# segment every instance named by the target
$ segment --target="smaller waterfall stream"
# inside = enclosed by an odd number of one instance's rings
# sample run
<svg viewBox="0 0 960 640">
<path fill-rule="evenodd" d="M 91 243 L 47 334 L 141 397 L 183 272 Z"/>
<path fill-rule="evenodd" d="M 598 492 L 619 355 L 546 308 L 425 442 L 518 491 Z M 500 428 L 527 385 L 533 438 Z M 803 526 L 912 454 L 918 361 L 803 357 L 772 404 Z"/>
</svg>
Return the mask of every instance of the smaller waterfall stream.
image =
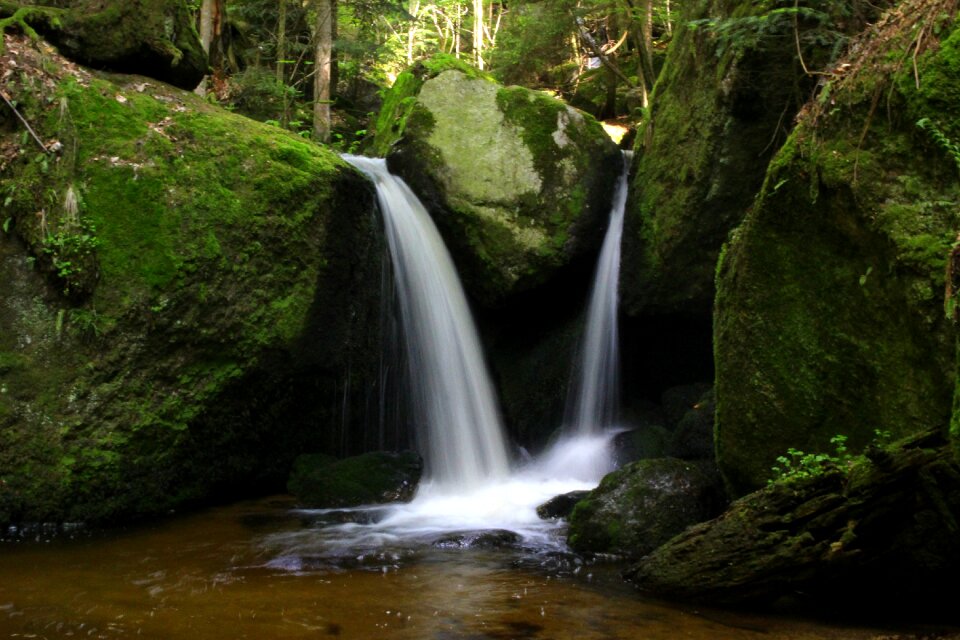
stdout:
<svg viewBox="0 0 960 640">
<path fill-rule="evenodd" d="M 475 326 L 451 258 L 432 220 L 420 201 L 403 181 L 389 173 L 384 160 L 345 155 L 346 160 L 365 173 L 376 185 L 396 280 L 400 314 L 411 384 L 414 418 L 418 423 L 420 446 L 424 454 L 427 479 L 436 491 L 458 493 L 477 488 L 494 479 L 507 477 L 509 469 L 504 434 L 492 384 L 487 372 Z"/>
<path fill-rule="evenodd" d="M 619 399 L 619 356 L 617 311 L 622 231 L 628 190 L 628 175 L 632 154 L 625 151 L 622 171 L 614 197 L 608 228 L 597 264 L 595 280 L 587 314 L 585 334 L 581 345 L 567 407 L 567 430 L 574 435 L 596 434 L 616 424 Z"/>
</svg>

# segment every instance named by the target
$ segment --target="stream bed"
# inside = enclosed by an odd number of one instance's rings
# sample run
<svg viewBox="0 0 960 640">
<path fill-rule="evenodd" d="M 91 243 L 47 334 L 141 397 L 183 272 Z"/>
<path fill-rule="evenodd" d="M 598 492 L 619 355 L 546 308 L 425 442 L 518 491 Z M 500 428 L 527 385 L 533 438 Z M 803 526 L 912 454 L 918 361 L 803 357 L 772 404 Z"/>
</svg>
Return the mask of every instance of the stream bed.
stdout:
<svg viewBox="0 0 960 640">
<path fill-rule="evenodd" d="M 644 600 L 618 579 L 616 565 L 586 564 L 564 552 L 556 526 L 533 544 L 511 541 L 510 536 L 446 535 L 429 542 L 410 538 L 366 540 L 347 531 L 364 532 L 364 518 L 376 518 L 375 511 L 318 512 L 295 510 L 291 498 L 281 496 L 210 509 L 120 531 L 59 535 L 49 541 L 25 539 L 0 543 L 0 638 L 107 638 L 130 637 L 173 639 L 255 638 L 264 639 L 336 637 L 433 640 L 454 639 L 734 639 L 884 639 L 945 636 L 933 631 L 917 637 L 908 632 L 824 624 L 805 620 L 722 612 Z"/>
</svg>

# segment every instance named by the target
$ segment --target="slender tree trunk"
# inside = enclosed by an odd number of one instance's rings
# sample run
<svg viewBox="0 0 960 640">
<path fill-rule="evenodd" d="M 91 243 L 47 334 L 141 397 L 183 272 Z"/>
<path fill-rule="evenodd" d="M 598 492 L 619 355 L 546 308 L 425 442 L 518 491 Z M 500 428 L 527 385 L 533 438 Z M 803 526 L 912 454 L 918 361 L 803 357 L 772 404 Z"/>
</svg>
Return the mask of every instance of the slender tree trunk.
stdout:
<svg viewBox="0 0 960 640">
<path fill-rule="evenodd" d="M 642 28 L 643 45 L 642 50 L 642 62 L 644 66 L 645 75 L 651 88 L 654 82 L 655 76 L 653 65 L 653 40 L 652 36 L 653 20 L 653 0 L 642 0 L 642 13 L 643 17 Z"/>
<path fill-rule="evenodd" d="M 409 4 L 409 14 L 413 17 L 408 28 L 407 37 L 407 61 L 408 65 L 412 65 L 414 61 L 414 50 L 417 31 L 417 22 L 419 18 L 420 3 L 419 0 L 412 0 Z"/>
<path fill-rule="evenodd" d="M 208 58 L 209 59 L 214 32 L 214 15 L 216 11 L 216 0 L 203 0 L 200 11 L 200 20 L 199 29 L 202 47 Z M 206 75 L 195 89 L 196 94 L 202 96 L 206 95 L 208 80 Z"/>
<path fill-rule="evenodd" d="M 279 3 L 276 54 L 276 80 L 278 87 L 282 88 L 282 111 L 280 120 L 283 126 L 287 126 L 289 108 L 285 77 L 287 4 L 287 0 L 279 0 Z"/>
<path fill-rule="evenodd" d="M 474 18 L 473 41 L 474 53 L 477 67 L 482 70 L 484 69 L 484 60 L 483 56 L 484 40 L 484 9 L 483 0 L 473 0 L 474 12 Z"/>
<path fill-rule="evenodd" d="M 330 104 L 331 96 L 331 77 L 334 29 L 334 0 L 317 0 L 316 6 L 317 10 L 314 89 L 314 137 L 318 141 L 326 144 L 330 140 L 331 118 Z"/>
<path fill-rule="evenodd" d="M 286 55 L 286 32 L 287 10 L 287 0 L 279 0 L 277 36 L 276 55 L 276 79 L 278 84 L 283 84 L 285 81 L 284 67 Z"/>
<path fill-rule="evenodd" d="M 461 6 L 458 1 L 456 8 L 456 17 L 454 27 L 454 43 L 455 57 L 459 60 L 461 52 L 461 35 L 462 21 Z"/>
<path fill-rule="evenodd" d="M 641 0 L 638 8 L 636 0 L 625 0 L 624 8 L 627 12 L 630 37 L 638 53 L 637 70 L 641 92 L 641 106 L 645 108 L 649 105 L 649 94 L 655 80 L 652 62 L 652 0 Z M 636 26 L 639 21 L 639 28 Z"/>
</svg>

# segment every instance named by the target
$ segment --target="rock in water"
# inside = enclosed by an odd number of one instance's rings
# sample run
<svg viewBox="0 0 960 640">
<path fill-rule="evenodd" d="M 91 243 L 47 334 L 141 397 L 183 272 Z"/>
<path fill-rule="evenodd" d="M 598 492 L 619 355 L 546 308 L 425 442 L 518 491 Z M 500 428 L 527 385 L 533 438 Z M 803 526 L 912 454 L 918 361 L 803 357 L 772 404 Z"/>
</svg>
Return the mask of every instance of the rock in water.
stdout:
<svg viewBox="0 0 960 640">
<path fill-rule="evenodd" d="M 567 518 L 571 513 L 578 502 L 586 498 L 591 492 L 582 490 L 580 491 L 574 491 L 559 495 L 538 506 L 536 512 L 541 519 Z"/>
<path fill-rule="evenodd" d="M 875 614 L 879 607 L 891 607 L 907 616 L 940 606 L 942 612 L 955 610 L 956 589 L 951 587 L 960 568 L 960 470 L 942 433 L 928 433 L 886 450 L 874 450 L 847 472 L 837 469 L 808 478 L 777 482 L 737 501 L 719 518 L 697 525 L 658 548 L 628 571 L 627 577 L 643 591 L 660 596 L 727 605 L 768 605 L 784 599 L 816 607 L 819 612 L 831 610 L 848 613 L 858 607 Z"/>
<path fill-rule="evenodd" d="M 613 190 L 621 165 L 621 153 L 594 119 L 545 94 L 518 87 L 505 87 L 453 60 L 440 57 L 404 73 L 395 84 L 378 121 L 378 151 L 388 152 L 389 167 L 409 184 L 428 207 L 452 252 L 467 291 L 484 305 L 497 306 L 509 296 L 546 282 L 577 257 L 587 255 L 599 246 L 610 208 Z"/>
<path fill-rule="evenodd" d="M 568 541 L 573 550 L 583 553 L 610 553 L 635 558 L 645 555 L 691 525 L 715 516 L 722 505 L 718 483 L 693 463 L 669 458 L 641 460 L 607 475 L 596 489 L 576 505 L 570 517 Z"/>
<path fill-rule="evenodd" d="M 309 454 L 297 457 L 288 484 L 288 490 L 295 495 L 300 505 L 309 508 L 337 508 L 373 504 L 410 501 L 414 496 L 423 468 L 422 458 L 414 452 L 409 451 L 401 453 L 372 452 L 340 460 L 325 455 Z"/>
</svg>

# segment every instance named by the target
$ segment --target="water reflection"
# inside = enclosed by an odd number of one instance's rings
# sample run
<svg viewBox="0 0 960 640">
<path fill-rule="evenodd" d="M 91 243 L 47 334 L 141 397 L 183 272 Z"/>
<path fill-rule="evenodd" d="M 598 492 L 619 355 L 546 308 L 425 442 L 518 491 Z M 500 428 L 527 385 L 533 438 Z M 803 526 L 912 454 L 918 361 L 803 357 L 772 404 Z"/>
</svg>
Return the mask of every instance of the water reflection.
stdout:
<svg viewBox="0 0 960 640">
<path fill-rule="evenodd" d="M 0 638 L 291 638 L 492 639 L 508 638 L 579 639 L 663 639 L 690 638 L 769 639 L 874 638 L 881 633 L 867 629 L 833 628 L 807 622 L 702 612 L 640 600 L 617 580 L 614 567 L 551 561 L 557 553 L 539 550 L 525 539 L 500 549 L 413 543 L 382 546 L 350 556 L 343 544 L 332 551 L 323 542 L 323 531 L 358 524 L 341 522 L 345 514 L 300 512 L 285 498 L 236 505 L 176 519 L 153 527 L 82 540 L 37 544 L 7 543 L 0 546 Z"/>
</svg>

